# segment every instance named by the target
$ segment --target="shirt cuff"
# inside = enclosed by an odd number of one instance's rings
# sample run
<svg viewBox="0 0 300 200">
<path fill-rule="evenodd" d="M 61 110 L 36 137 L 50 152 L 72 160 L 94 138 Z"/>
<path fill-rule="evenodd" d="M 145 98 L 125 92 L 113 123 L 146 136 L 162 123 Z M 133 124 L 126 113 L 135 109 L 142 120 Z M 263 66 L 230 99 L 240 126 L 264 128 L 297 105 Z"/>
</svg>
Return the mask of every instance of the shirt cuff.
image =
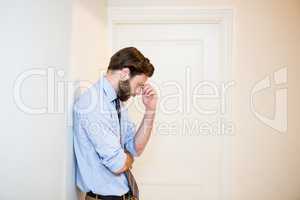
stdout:
<svg viewBox="0 0 300 200">
<path fill-rule="evenodd" d="M 111 160 L 112 161 L 106 164 L 106 165 L 111 171 L 115 173 L 122 169 L 124 166 L 126 162 L 127 158 L 127 156 L 123 150 L 123 149 Z"/>
<path fill-rule="evenodd" d="M 135 146 L 135 141 L 133 137 L 132 139 L 128 141 L 126 145 L 126 149 L 132 156 L 137 157 L 137 152 Z"/>
</svg>

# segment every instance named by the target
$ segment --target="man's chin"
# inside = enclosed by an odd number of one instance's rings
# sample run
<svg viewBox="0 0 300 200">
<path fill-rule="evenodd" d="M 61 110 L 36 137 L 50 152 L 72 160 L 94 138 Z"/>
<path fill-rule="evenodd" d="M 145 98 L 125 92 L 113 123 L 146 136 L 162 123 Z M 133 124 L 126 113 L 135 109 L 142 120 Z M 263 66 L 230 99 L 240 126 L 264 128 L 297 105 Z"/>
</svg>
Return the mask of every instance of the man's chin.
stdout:
<svg viewBox="0 0 300 200">
<path fill-rule="evenodd" d="M 131 96 L 126 96 L 128 97 L 122 97 L 124 98 L 119 97 L 119 99 L 123 102 L 125 102 L 129 100 Z"/>
</svg>

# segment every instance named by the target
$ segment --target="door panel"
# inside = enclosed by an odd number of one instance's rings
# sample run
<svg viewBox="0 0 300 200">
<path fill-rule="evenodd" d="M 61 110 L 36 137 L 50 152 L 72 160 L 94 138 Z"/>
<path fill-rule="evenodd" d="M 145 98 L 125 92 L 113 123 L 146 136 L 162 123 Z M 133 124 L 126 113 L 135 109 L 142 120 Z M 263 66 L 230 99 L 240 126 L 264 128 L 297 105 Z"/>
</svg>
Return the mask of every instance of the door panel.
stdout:
<svg viewBox="0 0 300 200">
<path fill-rule="evenodd" d="M 219 100 L 194 99 L 197 94 L 211 92 L 209 88 L 199 86 L 200 82 L 207 81 L 218 83 L 221 79 L 223 52 L 222 29 L 220 24 L 178 24 L 174 23 L 168 24 L 121 24 L 113 27 L 113 46 L 114 52 L 118 49 L 128 46 L 136 46 L 155 65 L 155 73 L 151 81 L 159 91 L 159 104 L 154 133 L 143 155 L 135 161 L 134 172 L 139 183 L 142 199 L 147 200 L 156 199 L 186 199 L 197 200 L 202 199 L 209 200 L 220 199 L 222 176 L 222 160 L 223 138 L 210 132 L 208 127 L 219 118 L 219 113 L 213 114 L 204 114 L 202 109 L 213 110 L 218 110 Z M 141 120 L 143 107 L 139 98 L 128 103 L 132 118 L 136 121 Z"/>
</svg>

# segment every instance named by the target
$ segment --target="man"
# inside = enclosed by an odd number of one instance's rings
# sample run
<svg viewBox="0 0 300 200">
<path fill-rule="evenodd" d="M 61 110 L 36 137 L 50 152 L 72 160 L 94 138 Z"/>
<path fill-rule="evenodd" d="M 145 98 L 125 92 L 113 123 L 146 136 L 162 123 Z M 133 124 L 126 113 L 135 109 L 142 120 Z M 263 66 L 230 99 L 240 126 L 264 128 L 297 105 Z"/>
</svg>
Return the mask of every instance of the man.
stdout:
<svg viewBox="0 0 300 200">
<path fill-rule="evenodd" d="M 139 199 L 137 184 L 130 170 L 134 161 L 134 157 L 141 155 L 150 137 L 154 120 L 157 101 L 157 96 L 154 89 L 147 81 L 153 74 L 154 68 L 149 59 L 144 57 L 140 51 L 133 47 L 129 47 L 120 50 L 112 56 L 108 67 L 107 74 L 80 96 L 76 101 L 74 105 L 74 148 L 76 159 L 76 183 L 80 190 L 87 193 L 86 200 L 101 199 L 105 200 L 134 199 Z M 127 111 L 122 104 L 132 96 L 141 95 L 145 109 L 144 117 L 138 129 L 136 131 L 134 124 L 129 120 Z"/>
</svg>

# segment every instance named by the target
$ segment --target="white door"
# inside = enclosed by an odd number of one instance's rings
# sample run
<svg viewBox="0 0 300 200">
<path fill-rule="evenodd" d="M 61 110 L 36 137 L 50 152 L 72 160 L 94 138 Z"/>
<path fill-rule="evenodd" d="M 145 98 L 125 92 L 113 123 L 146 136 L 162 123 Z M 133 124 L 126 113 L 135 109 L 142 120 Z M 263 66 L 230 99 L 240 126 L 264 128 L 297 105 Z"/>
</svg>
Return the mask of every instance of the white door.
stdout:
<svg viewBox="0 0 300 200">
<path fill-rule="evenodd" d="M 223 136 L 218 135 L 217 124 L 220 117 L 220 112 L 213 114 L 203 114 L 204 110 L 219 110 L 219 100 L 198 98 L 200 93 L 208 93 L 212 92 L 210 83 L 214 83 L 217 87 L 219 81 L 223 79 L 224 57 L 224 42 L 223 37 L 224 31 L 221 25 L 216 23 L 126 23 L 113 25 L 112 36 L 113 51 L 128 46 L 137 47 L 155 65 L 155 73 L 151 81 L 159 89 L 159 105 L 155 128 L 151 140 L 142 156 L 135 161 L 134 172 L 140 186 L 142 200 L 164 200 L 168 199 L 179 200 L 185 199 L 194 200 L 217 200 L 221 199 L 223 188 L 222 183 L 224 183 L 223 176 L 225 172 L 223 160 L 224 149 Z M 129 107 L 132 118 L 138 122 L 142 116 L 140 99 L 130 103 Z M 201 85 L 205 79 L 208 87 Z"/>
</svg>

